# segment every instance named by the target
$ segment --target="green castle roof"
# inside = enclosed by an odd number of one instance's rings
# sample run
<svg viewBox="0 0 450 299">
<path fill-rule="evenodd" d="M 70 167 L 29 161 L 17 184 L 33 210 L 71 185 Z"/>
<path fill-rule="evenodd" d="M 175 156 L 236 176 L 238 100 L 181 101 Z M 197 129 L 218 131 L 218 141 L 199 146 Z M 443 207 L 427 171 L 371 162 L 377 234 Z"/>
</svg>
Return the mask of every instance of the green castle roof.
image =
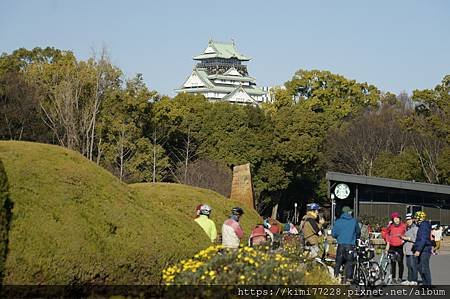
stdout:
<svg viewBox="0 0 450 299">
<path fill-rule="evenodd" d="M 240 77 L 234 76 L 230 76 L 214 74 L 207 77 L 210 79 L 217 79 L 230 80 L 244 82 L 254 82 L 255 80 L 255 78 L 251 77 L 243 77 L 245 76 Z"/>
<path fill-rule="evenodd" d="M 201 60 L 211 58 L 222 58 L 226 59 L 235 58 L 242 61 L 249 61 L 251 58 L 243 55 L 238 52 L 235 46 L 234 42 L 228 43 L 223 43 L 210 40 L 208 46 L 202 54 L 193 57 L 194 60 Z"/>
<path fill-rule="evenodd" d="M 206 91 L 215 92 L 221 92 L 230 93 L 236 90 L 236 88 L 241 87 L 250 95 L 263 95 L 268 94 L 260 88 L 258 87 L 236 86 L 229 87 L 221 86 L 216 86 L 212 88 L 204 87 L 182 88 L 181 88 L 174 90 L 177 92 L 208 92 Z"/>
</svg>

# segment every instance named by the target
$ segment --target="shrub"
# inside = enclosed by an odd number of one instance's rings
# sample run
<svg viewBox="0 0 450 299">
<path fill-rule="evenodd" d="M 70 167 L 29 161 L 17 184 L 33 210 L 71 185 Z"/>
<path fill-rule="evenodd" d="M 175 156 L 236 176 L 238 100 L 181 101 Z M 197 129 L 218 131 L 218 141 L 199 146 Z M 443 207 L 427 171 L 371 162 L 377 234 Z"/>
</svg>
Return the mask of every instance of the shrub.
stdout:
<svg viewBox="0 0 450 299">
<path fill-rule="evenodd" d="M 189 257 L 211 243 L 199 225 L 193 221 L 195 207 L 204 201 L 213 207 L 213 217 L 218 229 L 236 203 L 208 190 L 175 184 L 141 184 L 129 186 L 122 183 L 110 173 L 75 152 L 56 146 L 25 142 L 0 141 L 0 157 L 3 161 L 8 178 L 10 199 L 14 205 L 9 238 L 8 254 L 6 259 L 4 284 L 160 284 L 162 269 L 168 265 Z M 246 211 L 243 220 L 244 229 L 249 233 L 251 224 L 259 220 L 255 211 Z"/>
<path fill-rule="evenodd" d="M 242 247 L 235 251 L 229 250 L 222 250 L 221 246 L 211 246 L 196 254 L 193 258 L 185 260 L 164 269 L 162 273 L 163 282 L 167 285 L 288 285 L 301 285 L 306 284 L 325 285 L 336 284 L 336 281 L 331 277 L 326 269 L 319 268 L 317 263 L 307 258 L 307 255 L 298 250 L 296 247 L 288 247 L 277 253 L 272 253 L 268 251 L 268 247 L 253 248 L 251 247 Z"/>
<path fill-rule="evenodd" d="M 9 223 L 10 219 L 11 208 L 9 200 L 8 187 L 8 183 L 6 173 L 2 162 L 0 159 L 0 286 L 3 280 L 4 266 L 7 252 L 8 242 Z"/>
</svg>

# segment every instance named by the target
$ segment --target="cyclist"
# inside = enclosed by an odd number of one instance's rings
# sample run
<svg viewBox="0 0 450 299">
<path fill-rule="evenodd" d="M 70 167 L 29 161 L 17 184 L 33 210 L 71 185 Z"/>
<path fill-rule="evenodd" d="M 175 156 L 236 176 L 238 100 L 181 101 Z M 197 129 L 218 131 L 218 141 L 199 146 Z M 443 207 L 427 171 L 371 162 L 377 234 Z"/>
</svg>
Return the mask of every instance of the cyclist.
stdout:
<svg viewBox="0 0 450 299">
<path fill-rule="evenodd" d="M 231 216 L 224 223 L 222 227 L 222 244 L 225 248 L 238 249 L 240 241 L 244 235 L 243 230 L 239 222 L 240 219 L 244 213 L 243 209 L 239 207 L 234 207 L 231 212 Z"/>
<path fill-rule="evenodd" d="M 318 212 L 321 207 L 316 203 L 312 203 L 307 205 L 307 214 L 303 217 L 300 225 L 304 238 L 306 249 L 310 250 L 310 257 L 315 258 L 319 253 L 319 236 L 322 236 L 321 230 L 322 226 L 325 222 L 323 218 L 321 218 L 317 221 L 318 216 L 319 216 Z"/>
<path fill-rule="evenodd" d="M 418 225 L 418 230 L 416 240 L 413 248 L 414 254 L 418 259 L 418 271 L 421 275 L 423 284 L 430 287 L 432 283 L 430 267 L 429 263 L 432 252 L 431 231 L 431 223 L 428 221 L 426 221 L 426 214 L 422 211 L 418 211 L 415 215 Z"/>
<path fill-rule="evenodd" d="M 198 223 L 200 225 L 212 242 L 214 242 L 217 236 L 217 232 L 215 223 L 210 218 L 210 216 L 212 209 L 209 205 L 205 204 L 204 204 L 200 206 L 199 211 L 199 215 L 194 221 Z"/>
<path fill-rule="evenodd" d="M 336 262 L 334 272 L 335 277 L 337 277 L 340 271 L 341 266 L 344 265 L 345 275 L 343 279 L 343 283 L 348 283 L 346 282 L 352 279 L 353 267 L 353 258 L 351 252 L 355 249 L 356 239 L 360 237 L 360 228 L 357 220 L 352 217 L 353 210 L 349 206 L 344 206 L 340 217 L 333 226 L 332 231 L 332 236 L 337 239 L 338 248 L 336 254 Z"/>
<path fill-rule="evenodd" d="M 402 284 L 409 285 L 417 285 L 417 262 L 418 264 L 417 258 L 412 250 L 412 248 L 416 239 L 418 228 L 413 217 L 412 213 L 407 213 L 405 219 L 407 227 L 405 235 L 402 239 L 405 241 L 404 246 L 404 252 L 406 256 L 406 261 L 408 272 L 408 279 Z"/>
<path fill-rule="evenodd" d="M 386 234 L 386 238 L 387 244 L 386 249 L 387 253 L 388 251 L 395 252 L 395 260 L 391 264 L 391 272 L 393 283 L 401 283 L 402 278 L 404 269 L 403 258 L 404 258 L 403 247 L 404 242 L 403 237 L 406 231 L 406 225 L 401 222 L 401 218 L 400 213 L 394 211 L 391 215 L 391 224 L 387 227 Z M 396 279 L 396 265 L 398 265 L 398 279 Z"/>
</svg>

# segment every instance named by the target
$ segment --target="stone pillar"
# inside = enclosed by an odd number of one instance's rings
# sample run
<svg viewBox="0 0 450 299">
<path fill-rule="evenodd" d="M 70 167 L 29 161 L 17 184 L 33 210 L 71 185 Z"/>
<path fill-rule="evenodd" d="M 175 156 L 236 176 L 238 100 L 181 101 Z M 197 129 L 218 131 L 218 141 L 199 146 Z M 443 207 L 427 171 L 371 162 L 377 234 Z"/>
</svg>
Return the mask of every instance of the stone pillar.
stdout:
<svg viewBox="0 0 450 299">
<path fill-rule="evenodd" d="M 250 168 L 250 163 L 233 167 L 233 178 L 230 198 L 237 201 L 241 202 L 247 207 L 254 209 L 255 207 L 253 193 L 253 188 L 251 175 Z"/>
</svg>

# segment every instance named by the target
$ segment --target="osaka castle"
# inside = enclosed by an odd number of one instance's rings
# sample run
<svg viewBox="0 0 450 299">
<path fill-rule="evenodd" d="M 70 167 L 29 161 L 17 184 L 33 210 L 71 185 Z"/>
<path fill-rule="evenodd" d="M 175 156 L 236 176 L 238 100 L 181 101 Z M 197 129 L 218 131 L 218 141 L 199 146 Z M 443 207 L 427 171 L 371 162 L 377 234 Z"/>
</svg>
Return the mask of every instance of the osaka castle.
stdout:
<svg viewBox="0 0 450 299">
<path fill-rule="evenodd" d="M 255 78 L 249 76 L 247 67 L 244 63 L 252 58 L 243 55 L 237 50 L 234 42 L 226 43 L 217 42 L 211 40 L 202 54 L 192 57 L 197 62 L 191 73 L 180 88 L 175 90 L 177 92 L 197 93 L 203 95 L 212 102 L 216 102 L 225 101 L 238 104 L 249 105 L 258 105 L 267 100 L 267 92 L 261 88 L 256 86 Z"/>
</svg>

